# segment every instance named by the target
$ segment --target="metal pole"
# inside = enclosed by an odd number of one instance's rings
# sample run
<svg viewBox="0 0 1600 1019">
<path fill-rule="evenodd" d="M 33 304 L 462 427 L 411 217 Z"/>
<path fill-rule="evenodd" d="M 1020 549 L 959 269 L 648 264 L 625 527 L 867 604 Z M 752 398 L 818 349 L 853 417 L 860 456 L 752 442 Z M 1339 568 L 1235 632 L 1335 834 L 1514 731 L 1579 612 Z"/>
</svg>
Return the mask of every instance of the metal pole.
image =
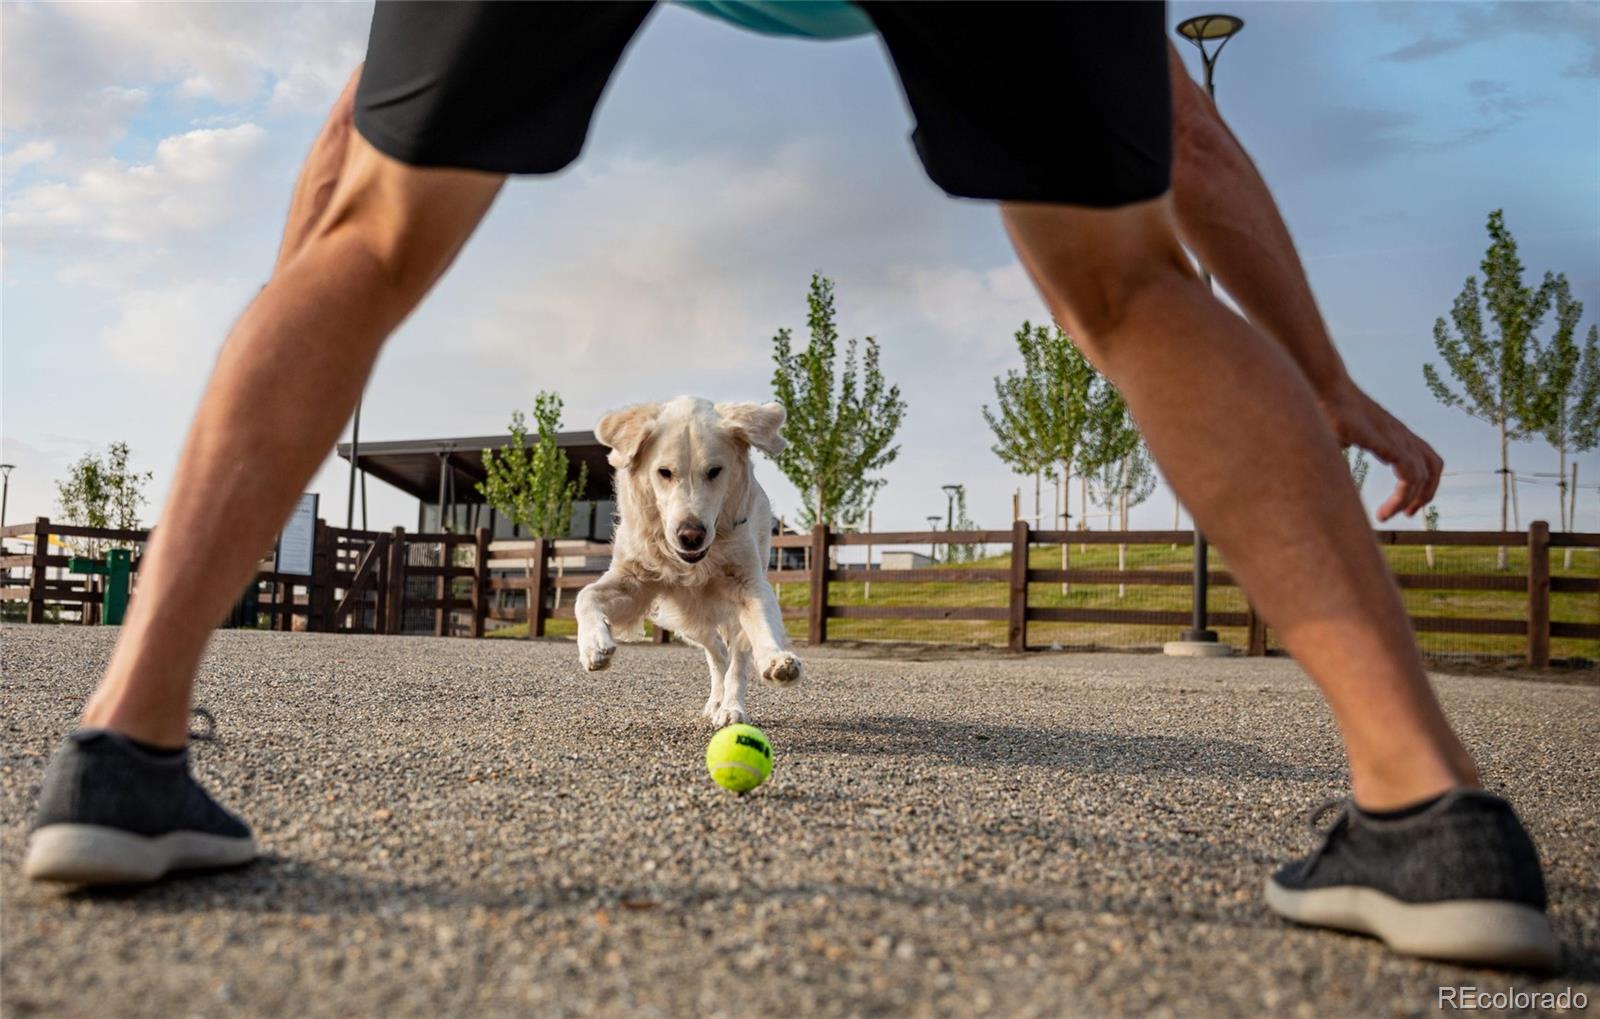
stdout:
<svg viewBox="0 0 1600 1019">
<path fill-rule="evenodd" d="M 0 528 L 4 528 L 9 489 L 9 476 L 15 465 L 9 464 L 0 464 L 0 474 L 3 474 L 3 487 L 0 487 Z M 4 539 L 0 537 L 0 555 L 4 555 Z M 0 576 L 9 578 L 9 567 L 0 572 Z"/>
<path fill-rule="evenodd" d="M 359 431 L 362 401 L 358 398 L 358 403 L 354 413 L 352 437 L 347 505 L 347 517 L 346 530 L 353 529 L 356 488 L 356 478 L 358 469 L 359 449 Z M 365 514 L 363 514 L 363 522 L 365 527 Z"/>
<path fill-rule="evenodd" d="M 1204 88 L 1209 96 L 1215 103 L 1214 64 L 1223 47 L 1243 25 L 1242 21 L 1221 15 L 1204 15 L 1179 26 L 1182 34 L 1195 44 L 1202 58 Z M 1208 544 L 1197 522 L 1193 534 L 1193 567 L 1191 627 L 1180 635 L 1180 641 L 1194 643 L 1215 643 L 1218 639 L 1217 634 L 1208 628 Z M 1211 21 L 1226 18 L 1223 22 L 1227 26 L 1216 49 L 1208 53 L 1204 45 Z M 1202 263 L 1201 272 L 1208 289 L 1214 291 L 1214 284 L 1210 273 Z M 1187 27 L 1193 24 L 1197 26 L 1191 35 Z"/>
<path fill-rule="evenodd" d="M 0 528 L 5 525 L 6 508 L 8 503 L 9 483 L 10 472 L 14 469 L 14 465 L 4 464 L 0 466 L 0 474 L 3 474 L 3 488 L 0 488 Z"/>
</svg>

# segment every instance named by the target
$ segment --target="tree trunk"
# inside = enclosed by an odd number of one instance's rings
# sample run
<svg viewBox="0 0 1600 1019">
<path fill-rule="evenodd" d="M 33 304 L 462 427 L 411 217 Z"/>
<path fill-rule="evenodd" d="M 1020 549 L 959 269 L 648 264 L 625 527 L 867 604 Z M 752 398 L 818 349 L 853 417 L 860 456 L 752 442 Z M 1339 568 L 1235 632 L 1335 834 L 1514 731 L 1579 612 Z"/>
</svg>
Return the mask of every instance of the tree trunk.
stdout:
<svg viewBox="0 0 1600 1019">
<path fill-rule="evenodd" d="M 1503 411 L 1499 420 L 1502 494 L 1500 510 L 1500 531 L 1506 532 L 1509 503 L 1510 477 L 1508 463 L 1508 444 L 1505 415 Z M 1502 544 L 1497 549 L 1497 569 L 1507 569 L 1507 547 Z"/>
<path fill-rule="evenodd" d="M 1571 466 L 1570 486 L 1567 492 L 1568 505 L 1566 514 L 1570 530 L 1577 530 L 1576 509 L 1576 503 L 1578 464 L 1575 460 Z M 1564 552 L 1564 568 L 1570 570 L 1572 566 L 1573 549 L 1569 545 Z"/>
<path fill-rule="evenodd" d="M 1127 476 L 1127 460 L 1125 457 L 1121 464 L 1119 490 L 1120 529 L 1126 533 L 1128 527 L 1128 499 Z M 1127 545 L 1119 542 L 1118 551 L 1118 571 L 1126 570 L 1126 555 Z M 1125 598 L 1126 584 L 1119 583 L 1118 598 Z"/>
<path fill-rule="evenodd" d="M 1062 527 L 1064 531 L 1070 530 L 1070 482 L 1071 462 L 1070 458 L 1062 460 L 1061 493 L 1061 515 Z M 1069 553 L 1070 547 L 1069 543 L 1064 541 L 1061 546 L 1061 570 L 1069 570 Z M 1064 595 L 1070 594 L 1070 583 L 1064 580 L 1060 591 Z"/>
<path fill-rule="evenodd" d="M 1080 476 L 1080 530 L 1087 530 L 1087 508 L 1089 504 L 1087 481 L 1087 476 Z M 1087 555 L 1087 545 L 1080 543 L 1080 553 Z"/>
<path fill-rule="evenodd" d="M 527 610 L 527 632 L 524 639 L 533 640 L 535 624 L 535 604 L 534 600 L 536 595 L 532 585 L 533 563 L 533 557 L 525 559 L 525 602 Z"/>
</svg>

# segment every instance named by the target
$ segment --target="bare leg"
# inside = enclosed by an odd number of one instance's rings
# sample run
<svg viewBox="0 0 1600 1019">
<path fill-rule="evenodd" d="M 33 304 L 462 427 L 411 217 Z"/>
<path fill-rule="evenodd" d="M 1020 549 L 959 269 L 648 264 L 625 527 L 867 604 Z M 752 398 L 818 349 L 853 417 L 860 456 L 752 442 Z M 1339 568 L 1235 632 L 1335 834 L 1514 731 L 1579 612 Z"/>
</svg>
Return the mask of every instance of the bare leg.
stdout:
<svg viewBox="0 0 1600 1019">
<path fill-rule="evenodd" d="M 1340 444 L 1362 446 L 1393 467 L 1398 480 L 1394 494 L 1378 509 L 1379 521 L 1403 511 L 1412 516 L 1433 498 L 1444 463 L 1431 447 L 1363 393 L 1349 377 L 1322 318 L 1288 230 L 1265 183 L 1242 146 L 1221 119 L 1212 101 L 1188 75 L 1177 53 L 1169 46 L 1174 122 L 1173 201 L 1178 226 L 1185 243 L 1245 311 L 1252 323 L 1279 342 L 1304 374 Z M 1471 771 L 1470 759 L 1457 762 Z"/>
<path fill-rule="evenodd" d="M 1259 607 L 1322 690 L 1344 735 L 1357 801 L 1373 810 L 1405 804 L 1475 780 L 1452 763 L 1464 755 L 1430 688 L 1394 582 L 1373 541 L 1336 444 L 1303 374 L 1277 344 L 1221 305 L 1194 275 L 1176 236 L 1169 198 L 1114 210 L 1089 210 L 1056 205 L 1008 204 L 1004 220 L 1025 265 L 1055 314 L 1125 396 L 1162 468 Z"/>
<path fill-rule="evenodd" d="M 412 169 L 380 155 L 357 136 L 342 135 L 348 149 L 337 181 L 314 228 L 287 247 L 276 273 L 230 332 L 188 435 L 177 475 L 141 572 L 139 589 L 106 675 L 84 712 L 83 725 L 109 728 L 162 747 L 183 745 L 195 672 L 211 631 L 244 585 L 289 509 L 346 422 L 383 341 L 441 275 L 495 197 L 504 178 L 474 172 Z"/>
</svg>

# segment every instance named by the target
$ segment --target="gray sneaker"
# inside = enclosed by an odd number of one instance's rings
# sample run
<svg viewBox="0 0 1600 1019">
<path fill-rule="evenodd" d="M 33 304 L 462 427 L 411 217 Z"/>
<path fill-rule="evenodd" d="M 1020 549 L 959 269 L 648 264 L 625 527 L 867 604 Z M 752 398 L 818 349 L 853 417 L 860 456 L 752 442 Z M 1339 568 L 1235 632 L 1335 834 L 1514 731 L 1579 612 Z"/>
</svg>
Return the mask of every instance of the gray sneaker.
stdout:
<svg viewBox="0 0 1600 1019">
<path fill-rule="evenodd" d="M 51 761 L 46 773 L 24 864 L 24 874 L 31 879 L 90 884 L 122 884 L 155 881 L 171 871 L 235 866 L 253 860 L 257 851 L 249 828 L 239 819 L 218 805 L 190 775 L 187 749 L 173 754 L 151 753 L 115 732 L 89 729 L 72 734 Z"/>
<path fill-rule="evenodd" d="M 1294 922 L 1374 935 L 1402 954 L 1471 963 L 1549 969 L 1556 965 L 1560 950 L 1546 915 L 1546 893 L 1536 847 L 1506 800 L 1480 790 L 1458 788 L 1421 809 L 1393 818 L 1365 814 L 1347 800 L 1325 803 L 1309 819 L 1323 841 L 1315 852 L 1282 868 L 1267 881 L 1265 897 L 1269 908 Z M 1339 809 L 1330 827 L 1317 830 L 1316 820 L 1334 806 Z"/>
</svg>

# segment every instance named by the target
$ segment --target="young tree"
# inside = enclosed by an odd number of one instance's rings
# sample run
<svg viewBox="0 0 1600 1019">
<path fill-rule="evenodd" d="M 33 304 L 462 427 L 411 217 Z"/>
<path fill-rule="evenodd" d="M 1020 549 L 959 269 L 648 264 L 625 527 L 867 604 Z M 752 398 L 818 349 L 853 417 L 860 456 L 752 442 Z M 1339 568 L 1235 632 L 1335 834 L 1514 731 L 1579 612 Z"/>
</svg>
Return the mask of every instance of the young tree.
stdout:
<svg viewBox="0 0 1600 1019">
<path fill-rule="evenodd" d="M 509 428 L 510 441 L 498 451 L 483 450 L 486 479 L 475 486 L 489 504 L 533 537 L 551 538 L 564 537 L 570 527 L 573 503 L 587 486 L 587 467 L 581 464 L 576 479 L 569 479 L 570 464 L 566 453 L 556 443 L 564 403 L 554 392 L 541 392 L 535 397 L 534 417 L 535 434 L 530 444 L 525 414 L 514 410 Z M 531 587 L 532 559 L 527 560 L 530 638 L 532 634 L 533 600 L 536 594 Z"/>
<path fill-rule="evenodd" d="M 1546 275 L 1545 289 L 1553 295 L 1556 327 L 1550 343 L 1537 352 L 1539 432 L 1558 453 L 1560 485 L 1558 517 L 1562 531 L 1573 529 L 1568 498 L 1568 454 L 1584 453 L 1600 444 L 1600 327 L 1592 325 L 1581 347 L 1576 339 L 1584 305 L 1572 297 L 1566 275 Z M 1571 548 L 1567 549 L 1567 563 L 1570 567 Z"/>
<path fill-rule="evenodd" d="M 1096 413 L 1096 372 L 1059 327 L 1034 326 L 1026 320 L 1014 336 L 1024 364 L 1020 372 L 1014 369 L 994 380 L 997 402 L 994 412 L 986 404 L 981 410 L 997 441 L 992 450 L 1017 472 L 1042 468 L 1046 476 L 1063 480 L 1062 529 L 1067 529 L 1070 518 L 1070 487 L 1064 483 L 1071 478 L 1075 459 L 1089 442 L 1088 435 Z M 1068 566 L 1068 545 L 1062 544 L 1063 570 Z"/>
<path fill-rule="evenodd" d="M 152 479 L 152 472 L 136 472 L 129 467 L 129 446 L 122 442 L 110 443 L 105 456 L 86 452 L 72 467 L 66 480 L 57 483 L 57 505 L 66 523 L 82 526 L 136 529 L 140 527 L 139 510 L 147 501 L 143 491 L 144 485 Z M 98 556 L 102 548 L 132 545 L 128 542 L 107 543 L 96 540 L 73 541 L 69 544 L 82 555 Z"/>
<path fill-rule="evenodd" d="M 1445 366 L 1461 387 L 1460 393 L 1449 386 L 1432 363 L 1423 366 L 1425 382 L 1438 401 L 1496 426 L 1500 437 L 1501 529 L 1505 531 L 1511 493 L 1509 443 L 1529 435 L 1539 425 L 1538 379 L 1528 353 L 1534 334 L 1552 299 L 1548 287 L 1531 288 L 1522 281 L 1523 269 L 1514 238 L 1506 227 L 1501 209 L 1490 213 L 1487 226 L 1491 241 L 1480 267 L 1484 275 L 1483 295 L 1495 330 L 1491 335 L 1485 328 L 1476 276 L 1469 276 L 1451 311 L 1454 333 L 1441 316 L 1436 322 L 1433 339 Z M 1500 569 L 1506 566 L 1506 549 L 1502 546 L 1497 557 Z"/>
<path fill-rule="evenodd" d="M 954 520 L 952 529 L 959 532 L 977 530 L 977 524 L 968 516 L 965 486 L 957 486 L 954 495 Z M 981 557 L 981 547 L 978 543 L 946 544 L 946 561 L 950 563 L 972 562 Z"/>
<path fill-rule="evenodd" d="M 1430 532 L 1438 530 L 1440 513 L 1436 505 L 1429 505 L 1426 509 L 1424 515 L 1425 529 Z M 1428 543 L 1425 547 L 1425 556 L 1428 567 L 1432 569 L 1435 564 L 1434 546 Z"/>
<path fill-rule="evenodd" d="M 858 341 L 849 340 L 840 370 L 833 283 L 819 274 L 813 274 L 808 295 L 809 344 L 803 351 L 793 352 L 791 331 L 783 327 L 774 338 L 773 396 L 788 412 L 784 432 L 789 444 L 775 462 L 802 495 L 802 524 L 853 525 L 859 522 L 884 480 L 874 475 L 895 460 L 900 448 L 893 442 L 906 408 L 898 387 L 886 385 L 880 366 L 878 344 L 872 336 L 865 339 L 865 353 L 858 362 Z"/>
<path fill-rule="evenodd" d="M 1107 510 L 1108 519 L 1115 518 L 1120 529 L 1128 530 L 1130 510 L 1148 499 L 1158 485 L 1155 466 L 1129 411 L 1114 388 L 1106 383 L 1097 420 L 1098 427 L 1094 446 L 1097 465 L 1095 480 L 1096 501 Z M 1118 544 L 1118 570 L 1126 569 L 1127 544 Z M 1125 596 L 1125 585 L 1119 584 L 1119 597 Z"/>
</svg>

